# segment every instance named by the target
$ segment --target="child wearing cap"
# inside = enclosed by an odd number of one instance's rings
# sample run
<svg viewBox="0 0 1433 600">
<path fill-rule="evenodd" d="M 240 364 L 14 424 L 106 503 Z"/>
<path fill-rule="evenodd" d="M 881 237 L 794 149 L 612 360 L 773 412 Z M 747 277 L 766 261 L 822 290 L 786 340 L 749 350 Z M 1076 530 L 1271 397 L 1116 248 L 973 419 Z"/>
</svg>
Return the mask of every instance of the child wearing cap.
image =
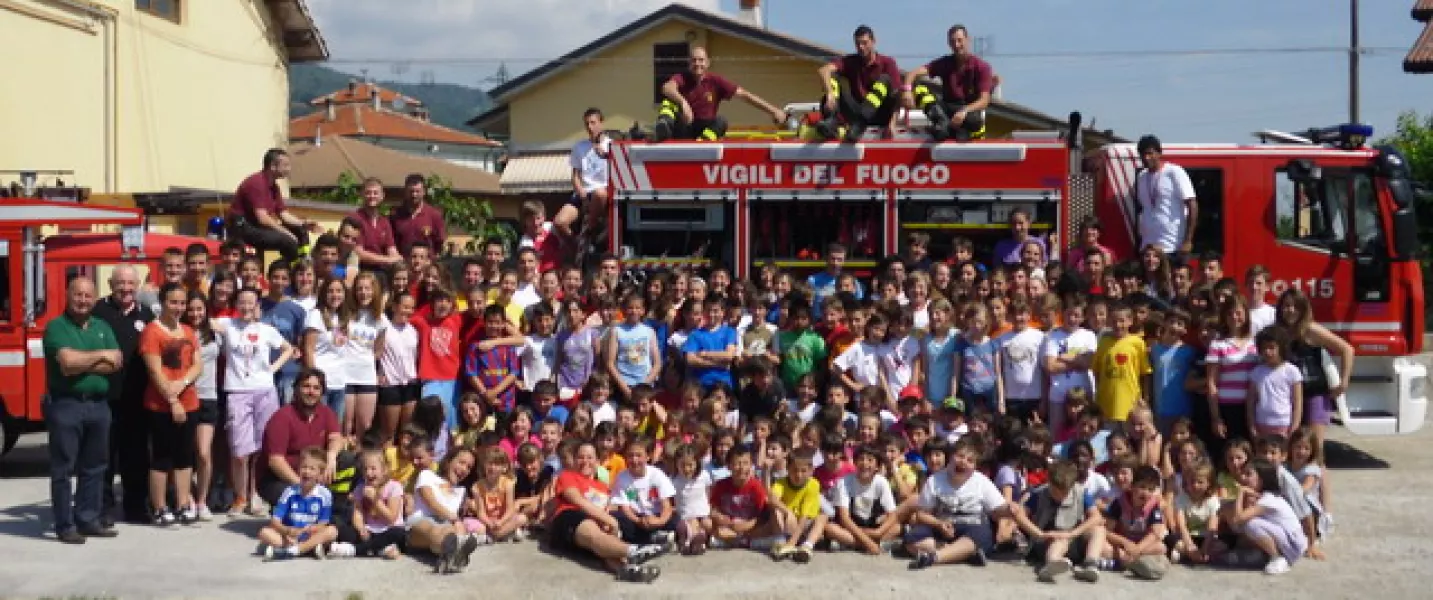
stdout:
<svg viewBox="0 0 1433 600">
<path fill-rule="evenodd" d="M 953 444 L 969 431 L 965 419 L 965 402 L 958 397 L 949 397 L 942 402 L 936 418 L 934 438 L 947 444 Z"/>
</svg>

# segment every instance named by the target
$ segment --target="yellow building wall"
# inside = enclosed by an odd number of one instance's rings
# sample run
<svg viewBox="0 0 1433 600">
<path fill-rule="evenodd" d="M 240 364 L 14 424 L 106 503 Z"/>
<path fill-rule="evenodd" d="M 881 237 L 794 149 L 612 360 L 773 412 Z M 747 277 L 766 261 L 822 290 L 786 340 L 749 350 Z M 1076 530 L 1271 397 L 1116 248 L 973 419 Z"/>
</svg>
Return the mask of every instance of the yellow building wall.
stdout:
<svg viewBox="0 0 1433 600">
<path fill-rule="evenodd" d="M 7 41 L 5 93 L 0 93 L 0 130 L 7 140 L 0 148 L 0 169 L 74 170 L 65 180 L 100 193 L 164 192 L 173 186 L 232 191 L 244 176 L 258 170 L 264 150 L 286 144 L 288 87 L 284 54 L 268 24 L 269 15 L 261 2 L 187 1 L 180 24 L 135 10 L 133 0 L 107 0 L 95 4 L 111 16 L 94 18 L 60 4 L 38 0 L 8 0 L 0 4 L 0 29 Z M 17 178 L 12 174 L 0 174 L 0 184 Z"/>
<path fill-rule="evenodd" d="M 615 47 L 594 55 L 595 60 L 559 74 L 534 86 L 509 100 L 512 143 L 517 146 L 541 144 L 580 139 L 583 135 L 581 112 L 594 105 L 604 111 L 609 128 L 626 130 L 635 120 L 648 128 L 655 119 L 656 106 L 653 102 L 654 72 L 652 62 L 652 45 L 660 43 L 685 42 L 689 31 L 697 36 L 695 43 L 706 45 L 713 62 L 712 69 L 777 105 L 808 99 L 815 88 L 814 72 L 819 62 L 803 60 L 749 61 L 723 60 L 723 56 L 785 57 L 789 55 L 743 40 L 722 35 L 683 21 L 668 21 Z M 770 120 L 743 103 L 726 103 L 721 110 L 733 124 L 766 124 Z"/>
<path fill-rule="evenodd" d="M 820 92 L 815 72 L 822 62 L 803 57 L 793 59 L 789 53 L 734 36 L 726 35 L 675 19 L 662 24 L 615 47 L 592 55 L 593 61 L 571 69 L 539 83 L 508 100 L 512 144 L 519 147 L 580 140 L 584 135 L 580 115 L 587 107 L 596 106 L 604 111 L 608 128 L 626 130 L 635 121 L 648 128 L 654 122 L 652 45 L 688 41 L 688 32 L 694 34 L 693 44 L 706 46 L 712 61 L 711 69 L 778 107 L 789 103 L 818 101 Z M 727 102 L 720 109 L 734 126 L 771 125 L 769 117 L 743 102 Z M 992 118 L 987 128 L 990 137 L 1000 137 L 1022 128 L 1004 119 Z"/>
</svg>

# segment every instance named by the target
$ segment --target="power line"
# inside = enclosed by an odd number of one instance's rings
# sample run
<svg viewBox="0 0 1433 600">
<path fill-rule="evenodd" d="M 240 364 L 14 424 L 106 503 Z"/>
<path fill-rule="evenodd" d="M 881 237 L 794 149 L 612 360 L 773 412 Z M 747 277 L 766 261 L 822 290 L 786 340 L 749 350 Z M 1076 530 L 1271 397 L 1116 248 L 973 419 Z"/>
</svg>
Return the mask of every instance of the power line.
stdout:
<svg viewBox="0 0 1433 600">
<path fill-rule="evenodd" d="M 1300 47 L 1255 47 L 1233 48 L 1061 51 L 1013 52 L 994 52 L 984 57 L 1003 60 L 1047 59 L 1165 58 L 1178 57 L 1316 54 L 1336 53 L 1345 55 L 1351 50 L 1346 46 L 1304 46 Z M 382 64 L 399 63 L 433 65 L 481 65 L 511 63 L 545 63 L 554 62 L 560 64 L 651 63 L 650 57 L 583 57 L 570 59 L 543 57 L 441 57 L 331 58 L 327 62 L 333 64 Z M 714 63 L 794 62 L 811 60 L 803 56 L 738 55 L 716 57 Z M 1364 55 L 1407 51 L 1407 47 L 1387 46 L 1363 46 L 1358 50 Z M 887 54 L 895 59 L 927 60 L 945 53 L 924 54 Z"/>
</svg>

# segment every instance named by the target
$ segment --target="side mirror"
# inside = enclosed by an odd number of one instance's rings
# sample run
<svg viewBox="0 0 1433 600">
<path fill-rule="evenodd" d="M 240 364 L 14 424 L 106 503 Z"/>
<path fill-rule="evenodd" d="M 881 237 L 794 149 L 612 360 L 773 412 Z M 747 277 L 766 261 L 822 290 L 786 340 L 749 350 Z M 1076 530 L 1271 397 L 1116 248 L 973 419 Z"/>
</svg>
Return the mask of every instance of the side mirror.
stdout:
<svg viewBox="0 0 1433 600">
<path fill-rule="evenodd" d="M 1322 177 L 1322 172 L 1321 167 L 1317 166 L 1313 161 L 1306 159 L 1296 159 L 1288 162 L 1286 167 L 1288 175 L 1292 181 L 1299 183 L 1310 183 L 1319 181 Z"/>
</svg>

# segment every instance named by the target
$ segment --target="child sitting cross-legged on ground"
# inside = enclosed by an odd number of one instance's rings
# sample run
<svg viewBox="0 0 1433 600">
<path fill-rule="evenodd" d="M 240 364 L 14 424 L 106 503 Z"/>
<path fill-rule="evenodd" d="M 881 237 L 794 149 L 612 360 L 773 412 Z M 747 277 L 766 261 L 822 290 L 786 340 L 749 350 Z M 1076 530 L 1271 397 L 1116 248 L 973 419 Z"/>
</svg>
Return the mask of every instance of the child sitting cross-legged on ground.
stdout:
<svg viewBox="0 0 1433 600">
<path fill-rule="evenodd" d="M 1167 572 L 1169 565 L 1164 544 L 1167 528 L 1161 504 L 1161 479 L 1158 469 L 1148 466 L 1140 466 L 1134 470 L 1130 485 L 1106 510 L 1105 515 L 1108 534 L 1107 541 L 1100 550 L 1100 556 L 1124 565 L 1137 577 L 1149 580 L 1160 580 Z"/>
<path fill-rule="evenodd" d="M 831 495 L 837 518 L 825 527 L 825 535 L 834 543 L 875 555 L 882 554 L 884 543 L 895 540 L 900 534 L 901 524 L 897 514 L 897 505 L 891 485 L 885 476 L 881 474 L 881 452 L 873 446 L 864 445 L 857 448 L 856 471 L 838 480 Z"/>
<path fill-rule="evenodd" d="M 302 449 L 298 472 L 300 482 L 286 488 L 274 506 L 273 515 L 257 535 L 260 543 L 259 553 L 267 560 L 295 557 L 311 553 L 320 560 L 326 556 L 327 545 L 337 538 L 338 531 L 331 523 L 333 498 L 329 490 L 317 482 L 326 465 L 326 454 L 322 448 L 314 446 Z"/>
<path fill-rule="evenodd" d="M 828 519 L 821 511 L 821 483 L 813 477 L 815 450 L 810 448 L 800 448 L 793 452 L 788 462 L 787 476 L 772 482 L 771 491 L 775 501 L 773 514 L 778 528 L 792 536 L 791 541 L 777 544 L 772 548 L 772 558 L 779 561 L 789 557 L 799 563 L 805 564 L 811 560 L 813 547 L 821 538 Z"/>
<path fill-rule="evenodd" d="M 1069 461 L 1061 461 L 1051 465 L 1049 482 L 1033 491 L 1028 502 L 1022 509 L 1014 511 L 1014 521 L 1032 541 L 1027 557 L 1028 561 L 1039 566 L 1038 579 L 1043 582 L 1054 582 L 1058 575 L 1073 570 L 1076 580 L 1091 582 L 1098 581 L 1097 549 L 1103 546 L 1106 533 L 1097 499 L 1079 480 L 1079 467 Z"/>
<path fill-rule="evenodd" d="M 648 464 L 655 443 L 651 437 L 637 436 L 627 441 L 625 452 L 626 469 L 617 475 L 614 482 L 612 499 L 622 540 L 631 544 L 663 546 L 665 553 L 676 550 L 676 529 L 679 521 L 672 502 L 677 492 L 669 477 L 657 466 Z"/>
<path fill-rule="evenodd" d="M 910 531 L 905 536 L 906 549 L 917 558 L 909 565 L 913 569 L 922 569 L 937 564 L 969 562 L 977 566 L 985 566 L 987 553 L 995 546 L 991 518 L 1010 514 L 1010 509 L 1000 492 L 988 477 L 975 469 L 981 453 L 978 444 L 972 439 L 963 438 L 956 443 L 948 458 L 949 467 L 930 476 L 921 489 L 918 509 L 912 518 Z"/>
<path fill-rule="evenodd" d="M 776 507 L 769 502 L 767 490 L 755 475 L 751 448 L 741 445 L 735 445 L 727 453 L 727 466 L 730 471 L 730 476 L 715 483 L 711 491 L 711 520 L 713 527 L 712 534 L 724 547 L 749 546 L 752 541 L 779 535 L 788 536 L 796 532 L 784 530 L 774 515 Z"/>
<path fill-rule="evenodd" d="M 515 481 L 508 474 L 511 461 L 501 448 L 491 447 L 482 452 L 481 478 L 473 485 L 472 496 L 476 504 L 475 516 L 487 534 L 479 536 L 479 543 L 502 541 L 518 542 L 523 539 L 523 528 L 528 523 L 526 515 L 519 510 L 515 497 Z"/>
<path fill-rule="evenodd" d="M 378 450 L 368 450 L 361 455 L 359 464 L 363 480 L 353 495 L 358 509 L 353 511 L 355 528 L 360 538 L 354 550 L 358 556 L 380 556 L 392 560 L 398 557 L 406 536 L 403 520 L 404 490 L 401 483 L 391 478 L 382 452 Z"/>
</svg>

